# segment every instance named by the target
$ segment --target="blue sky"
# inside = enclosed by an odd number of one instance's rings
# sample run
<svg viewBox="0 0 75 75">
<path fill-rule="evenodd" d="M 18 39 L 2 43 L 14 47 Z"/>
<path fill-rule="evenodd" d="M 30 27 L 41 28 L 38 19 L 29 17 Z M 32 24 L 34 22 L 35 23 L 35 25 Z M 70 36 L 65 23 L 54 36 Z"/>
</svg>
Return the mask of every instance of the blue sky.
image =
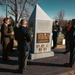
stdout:
<svg viewBox="0 0 75 75">
<path fill-rule="evenodd" d="M 6 13 L 5 9 L 6 10 L 7 9 L 3 6 L 0 6 L 0 16 L 1 16 L 5 17 Z"/>
<path fill-rule="evenodd" d="M 69 19 L 67 20 L 75 18 L 75 0 L 38 0 L 38 2 L 40 6 L 50 17 L 50 18 L 54 20 L 54 18 L 58 13 L 60 10 L 63 10 L 65 14 L 64 19 Z"/>
<path fill-rule="evenodd" d="M 49 15 L 52 20 L 54 20 L 54 18 L 58 13 L 61 9 L 62 10 L 65 12 L 65 17 L 64 18 L 69 20 L 75 18 L 75 0 L 38 0 L 38 3 L 43 10 Z M 1 7 L 0 5 L 0 16 L 5 16 L 6 11 L 5 13 L 5 7 Z"/>
</svg>

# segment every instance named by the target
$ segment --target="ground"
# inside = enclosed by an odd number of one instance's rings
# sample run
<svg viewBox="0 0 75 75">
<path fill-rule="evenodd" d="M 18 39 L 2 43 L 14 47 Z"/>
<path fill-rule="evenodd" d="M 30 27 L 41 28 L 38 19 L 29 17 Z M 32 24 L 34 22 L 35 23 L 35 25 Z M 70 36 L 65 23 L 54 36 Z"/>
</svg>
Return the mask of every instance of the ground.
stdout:
<svg viewBox="0 0 75 75">
<path fill-rule="evenodd" d="M 2 56 L 0 53 L 0 74 L 3 75 L 75 75 L 75 66 L 74 64 L 72 68 L 66 67 L 65 68 L 64 63 L 69 61 L 69 54 L 63 54 L 63 53 L 65 50 L 65 46 L 63 45 L 58 45 L 57 48 L 52 50 L 54 52 L 54 56 L 52 57 L 45 58 L 34 60 L 28 60 L 28 71 L 23 73 L 24 74 L 20 74 L 14 73 L 18 68 L 18 62 L 19 64 L 17 57 L 18 53 L 19 52 L 15 51 L 9 54 L 9 56 L 11 60 L 11 61 L 7 63 L 3 63 L 2 60 Z"/>
</svg>

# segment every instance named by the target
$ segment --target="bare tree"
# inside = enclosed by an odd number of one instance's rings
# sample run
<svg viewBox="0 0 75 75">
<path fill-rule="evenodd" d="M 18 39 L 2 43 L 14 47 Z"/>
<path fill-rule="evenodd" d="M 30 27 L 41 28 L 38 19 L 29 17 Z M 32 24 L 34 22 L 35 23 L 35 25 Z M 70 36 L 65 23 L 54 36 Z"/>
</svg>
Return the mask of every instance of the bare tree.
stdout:
<svg viewBox="0 0 75 75">
<path fill-rule="evenodd" d="M 30 13 L 29 7 L 30 9 L 32 7 L 36 4 L 37 0 L 0 0 L 0 5 L 6 5 L 6 1 L 7 1 L 7 5 L 9 8 L 8 13 L 15 17 L 15 21 L 16 23 L 19 22 L 20 19 L 26 17 L 24 18 L 28 18 Z"/>
<path fill-rule="evenodd" d="M 60 25 L 62 25 L 64 20 L 64 11 L 60 10 L 57 15 L 57 16 L 54 17 L 54 19 L 59 21 Z"/>
</svg>

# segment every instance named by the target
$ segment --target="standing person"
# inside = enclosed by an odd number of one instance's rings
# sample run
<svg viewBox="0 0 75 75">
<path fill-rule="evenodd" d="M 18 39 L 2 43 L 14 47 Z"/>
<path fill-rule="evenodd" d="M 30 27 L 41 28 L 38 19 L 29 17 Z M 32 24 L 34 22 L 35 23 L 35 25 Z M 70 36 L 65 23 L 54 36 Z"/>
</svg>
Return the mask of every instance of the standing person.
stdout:
<svg viewBox="0 0 75 75">
<path fill-rule="evenodd" d="M 56 48 L 57 46 L 57 42 L 60 30 L 60 26 L 58 21 L 55 21 L 55 25 L 54 23 L 52 30 L 53 34 L 52 38 L 53 40 L 53 45 L 52 49 Z"/>
<path fill-rule="evenodd" d="M 18 71 L 19 73 L 23 73 L 23 69 L 25 72 L 27 69 L 27 61 L 30 48 L 29 43 L 30 45 L 31 37 L 31 36 L 27 27 L 26 28 L 27 24 L 27 21 L 23 19 L 21 20 L 21 24 L 18 29 L 17 42 L 18 40 L 18 49 L 20 53 L 19 56 L 19 67 Z"/>
<path fill-rule="evenodd" d="M 72 26 L 69 32 L 70 44 L 70 58 L 69 63 L 65 63 L 65 66 L 70 67 L 72 67 L 74 63 L 75 57 L 75 19 L 71 19 L 73 20 L 71 22 Z"/>
<path fill-rule="evenodd" d="M 6 63 L 9 59 L 8 56 L 9 46 L 10 48 L 9 44 L 10 40 L 9 37 L 15 34 L 14 33 L 14 32 L 9 33 L 8 28 L 9 23 L 10 25 L 10 19 L 8 18 L 4 18 L 3 22 L 4 22 L 1 27 L 1 42 L 3 47 L 2 54 L 4 63 L 5 61 Z"/>
<path fill-rule="evenodd" d="M 69 36 L 69 32 L 71 28 L 71 22 L 69 20 L 68 25 L 67 27 L 66 25 L 66 28 L 64 32 L 65 32 L 64 37 L 65 35 L 65 43 L 66 51 L 63 53 L 66 54 L 70 52 L 70 41 L 69 43 L 70 39 Z"/>
</svg>

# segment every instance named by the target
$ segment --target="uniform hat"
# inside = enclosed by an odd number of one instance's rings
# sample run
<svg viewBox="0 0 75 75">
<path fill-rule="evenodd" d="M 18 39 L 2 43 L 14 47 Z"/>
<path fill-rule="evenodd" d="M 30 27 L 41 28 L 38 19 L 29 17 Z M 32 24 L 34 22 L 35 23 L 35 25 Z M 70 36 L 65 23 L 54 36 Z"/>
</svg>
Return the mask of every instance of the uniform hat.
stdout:
<svg viewBox="0 0 75 75">
<path fill-rule="evenodd" d="M 55 23 L 60 21 L 56 20 Z"/>
<path fill-rule="evenodd" d="M 72 21 L 72 25 L 73 23 L 75 26 L 75 19 L 72 19 L 71 23 Z"/>
</svg>

